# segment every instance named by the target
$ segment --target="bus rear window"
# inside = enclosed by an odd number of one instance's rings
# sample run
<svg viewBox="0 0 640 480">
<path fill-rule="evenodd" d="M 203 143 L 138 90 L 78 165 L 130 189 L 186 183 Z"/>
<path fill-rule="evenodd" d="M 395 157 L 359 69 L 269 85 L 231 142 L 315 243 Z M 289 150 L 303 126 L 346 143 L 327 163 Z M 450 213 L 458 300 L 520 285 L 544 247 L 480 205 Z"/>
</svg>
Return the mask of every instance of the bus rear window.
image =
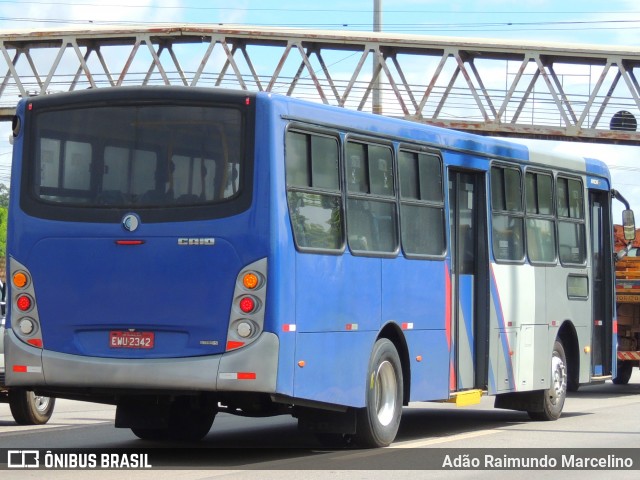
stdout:
<svg viewBox="0 0 640 480">
<path fill-rule="evenodd" d="M 205 206 L 228 201 L 240 195 L 244 153 L 242 113 L 239 108 L 183 105 L 124 105 L 44 111 L 36 115 L 31 190 L 35 199 L 41 203 L 71 207 L 91 207 L 95 209 L 139 209 L 161 207 Z"/>
</svg>

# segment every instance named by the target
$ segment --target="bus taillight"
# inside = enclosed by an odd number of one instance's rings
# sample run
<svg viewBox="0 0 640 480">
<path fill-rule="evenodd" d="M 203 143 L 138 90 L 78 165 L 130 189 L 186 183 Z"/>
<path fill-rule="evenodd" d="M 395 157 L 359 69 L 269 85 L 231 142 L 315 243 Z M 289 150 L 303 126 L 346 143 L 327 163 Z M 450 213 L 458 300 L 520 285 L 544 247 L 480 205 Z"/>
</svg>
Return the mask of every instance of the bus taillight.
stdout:
<svg viewBox="0 0 640 480">
<path fill-rule="evenodd" d="M 256 304 L 255 300 L 251 297 L 247 296 L 240 299 L 239 306 L 240 310 L 245 313 L 253 313 L 256 308 Z"/>
<path fill-rule="evenodd" d="M 32 299 L 27 295 L 21 295 L 17 298 L 16 303 L 16 305 L 18 309 L 24 312 L 26 312 L 30 310 L 33 304 Z"/>
</svg>

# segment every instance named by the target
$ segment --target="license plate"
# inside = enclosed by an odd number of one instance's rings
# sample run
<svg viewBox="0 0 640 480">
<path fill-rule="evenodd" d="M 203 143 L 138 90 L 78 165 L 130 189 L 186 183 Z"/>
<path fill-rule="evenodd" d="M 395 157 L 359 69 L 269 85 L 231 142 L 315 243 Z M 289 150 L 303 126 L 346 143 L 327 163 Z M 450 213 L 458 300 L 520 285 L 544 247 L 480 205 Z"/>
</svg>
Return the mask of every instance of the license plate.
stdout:
<svg viewBox="0 0 640 480">
<path fill-rule="evenodd" d="M 114 348 L 149 349 L 154 347 L 154 332 L 145 332 L 115 331 L 111 331 L 110 334 L 109 347 Z"/>
</svg>

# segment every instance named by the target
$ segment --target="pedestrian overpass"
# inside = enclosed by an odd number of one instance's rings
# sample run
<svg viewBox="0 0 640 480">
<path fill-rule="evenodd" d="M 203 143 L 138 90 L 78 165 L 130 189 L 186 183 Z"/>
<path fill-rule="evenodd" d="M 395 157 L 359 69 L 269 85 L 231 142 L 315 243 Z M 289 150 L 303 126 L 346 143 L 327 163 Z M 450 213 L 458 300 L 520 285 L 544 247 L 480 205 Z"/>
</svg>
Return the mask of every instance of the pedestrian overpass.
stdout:
<svg viewBox="0 0 640 480">
<path fill-rule="evenodd" d="M 10 120 L 20 97 L 67 91 L 133 85 L 174 85 L 244 89 L 282 94 L 436 125 L 490 135 L 640 145 L 636 119 L 640 118 L 640 87 L 635 74 L 640 65 L 640 47 L 624 47 L 523 42 L 359 32 L 319 31 L 243 26 L 166 24 L 159 26 L 94 27 L 83 29 L 0 32 L 0 120 Z"/>
</svg>

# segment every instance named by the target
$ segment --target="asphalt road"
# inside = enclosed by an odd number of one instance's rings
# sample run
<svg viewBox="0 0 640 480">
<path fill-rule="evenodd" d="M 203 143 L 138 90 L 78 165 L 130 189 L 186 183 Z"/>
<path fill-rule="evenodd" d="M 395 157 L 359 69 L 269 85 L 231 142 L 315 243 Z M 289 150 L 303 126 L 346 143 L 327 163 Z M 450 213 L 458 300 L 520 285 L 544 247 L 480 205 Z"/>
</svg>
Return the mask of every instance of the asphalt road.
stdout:
<svg viewBox="0 0 640 480">
<path fill-rule="evenodd" d="M 519 456 L 519 448 L 533 449 L 534 456 L 572 454 L 575 449 L 593 449 L 584 452 L 613 452 L 623 459 L 626 452 L 640 452 L 640 374 L 636 368 L 629 385 L 617 386 L 609 383 L 582 388 L 567 399 L 562 418 L 554 422 L 531 422 L 526 413 L 493 409 L 493 398 L 484 398 L 479 405 L 463 408 L 442 404 L 418 403 L 404 409 L 402 423 L 396 441 L 390 448 L 373 450 L 334 450 L 323 448 L 313 436 L 298 431 L 296 421 L 290 417 L 244 418 L 219 413 L 207 438 L 196 444 L 160 444 L 139 440 L 129 430 L 115 429 L 113 425 L 115 407 L 87 403 L 58 400 L 51 422 L 44 426 L 24 427 L 14 423 L 7 405 L 0 404 L 0 449 L 64 449 L 68 452 L 113 452 L 150 452 L 153 469 L 91 471 L 91 480 L 132 478 L 149 479 L 275 478 L 282 479 L 342 478 L 401 479 L 430 478 L 513 478 L 513 472 L 492 469 L 470 469 L 438 468 L 427 472 L 422 468 L 441 462 L 448 455 L 451 462 L 458 456 L 474 459 L 476 452 L 489 452 L 497 458 Z M 623 469 L 612 471 L 540 469 L 520 473 L 533 478 L 638 478 L 640 471 Z M 34 478 L 60 479 L 87 478 L 88 471 L 61 470 L 0 470 L 2 480 Z M 179 469 L 167 469 L 166 465 L 186 465 Z"/>
</svg>

